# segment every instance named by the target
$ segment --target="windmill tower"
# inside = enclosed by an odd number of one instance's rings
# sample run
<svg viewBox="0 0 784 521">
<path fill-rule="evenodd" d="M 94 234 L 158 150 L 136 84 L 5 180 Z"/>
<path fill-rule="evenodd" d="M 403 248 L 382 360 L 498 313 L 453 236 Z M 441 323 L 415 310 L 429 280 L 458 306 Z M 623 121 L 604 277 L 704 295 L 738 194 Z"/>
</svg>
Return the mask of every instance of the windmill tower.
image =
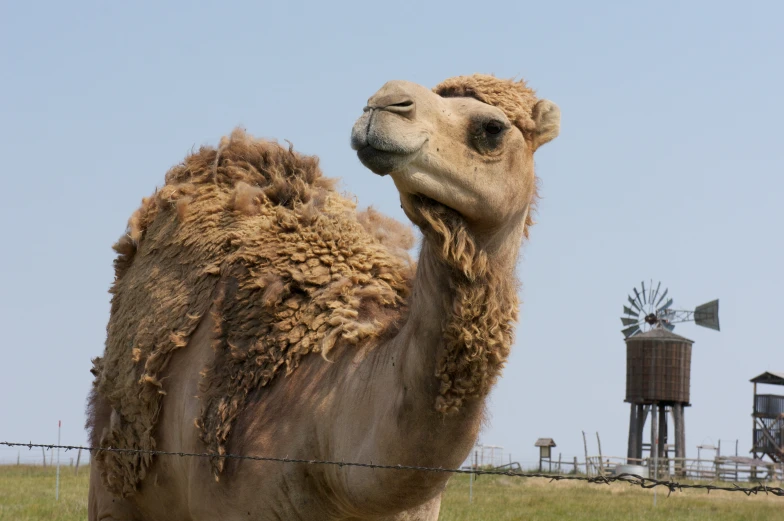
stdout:
<svg viewBox="0 0 784 521">
<path fill-rule="evenodd" d="M 627 359 L 626 394 L 625 400 L 631 407 L 627 458 L 630 465 L 642 459 L 644 430 L 649 412 L 651 416 L 651 431 L 649 449 L 651 457 L 665 458 L 668 453 L 668 412 L 673 417 L 675 458 L 685 458 L 685 432 L 684 409 L 690 405 L 690 377 L 692 341 L 672 332 L 676 323 L 693 321 L 698 325 L 719 331 L 718 300 L 711 301 L 692 310 L 677 310 L 672 308 L 673 299 L 668 297 L 668 288 L 661 292 L 661 282 L 654 287 L 652 280 L 647 289 L 643 281 L 640 292 L 634 287 L 634 297 L 628 296 L 629 306 L 623 306 L 624 314 L 621 318 L 626 345 Z"/>
</svg>

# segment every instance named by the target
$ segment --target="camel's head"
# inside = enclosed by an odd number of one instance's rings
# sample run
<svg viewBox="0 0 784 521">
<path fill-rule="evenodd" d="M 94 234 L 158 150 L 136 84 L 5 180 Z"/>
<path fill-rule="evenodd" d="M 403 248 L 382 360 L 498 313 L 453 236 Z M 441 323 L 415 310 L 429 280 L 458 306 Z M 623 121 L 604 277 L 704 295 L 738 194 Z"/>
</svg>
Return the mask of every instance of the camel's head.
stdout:
<svg viewBox="0 0 784 521">
<path fill-rule="evenodd" d="M 399 190 L 403 209 L 416 224 L 421 224 L 417 207 L 435 201 L 458 212 L 475 229 L 495 230 L 515 217 L 526 214 L 536 192 L 533 153 L 540 146 L 556 137 L 559 131 L 560 113 L 556 105 L 546 100 L 537 100 L 533 92 L 525 84 L 483 75 L 450 78 L 432 90 L 407 81 L 390 81 L 369 99 L 363 114 L 353 127 L 351 143 L 361 162 L 378 175 L 390 174 Z"/>
</svg>

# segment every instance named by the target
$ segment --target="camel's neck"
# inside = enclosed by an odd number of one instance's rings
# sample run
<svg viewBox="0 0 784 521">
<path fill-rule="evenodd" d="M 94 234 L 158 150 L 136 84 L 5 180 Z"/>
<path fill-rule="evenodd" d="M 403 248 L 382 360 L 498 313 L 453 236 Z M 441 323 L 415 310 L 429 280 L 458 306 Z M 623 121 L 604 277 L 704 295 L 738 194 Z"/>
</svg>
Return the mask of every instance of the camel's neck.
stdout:
<svg viewBox="0 0 784 521">
<path fill-rule="evenodd" d="M 359 456 L 385 462 L 451 468 L 459 466 L 470 452 L 480 429 L 486 397 L 505 363 L 512 340 L 512 328 L 517 315 L 517 293 L 515 268 L 525 217 L 511 232 L 480 242 L 462 226 L 460 220 L 440 220 L 431 215 L 435 220 L 427 227 L 405 322 L 395 336 L 374 351 L 372 360 L 360 366 L 370 372 L 357 372 L 357 378 L 351 379 L 352 421 L 358 432 L 368 432 L 366 452 L 359 452 Z M 353 490 L 363 490 L 363 501 L 383 503 L 390 496 L 427 499 L 443 487 L 448 475 L 439 473 L 416 473 L 412 474 L 378 474 L 370 487 L 366 476 L 349 482 Z M 384 491 L 382 496 L 372 496 L 376 491 Z M 368 422 L 363 428 L 362 417 Z"/>
<path fill-rule="evenodd" d="M 508 234 L 495 245 L 491 237 L 482 248 L 473 236 L 459 237 L 463 230 L 448 235 L 427 232 L 422 249 L 412 296 L 409 321 L 404 329 L 408 333 L 404 375 L 405 386 L 423 393 L 422 402 L 447 416 L 466 407 L 480 412 L 482 404 L 505 364 L 513 338 L 513 325 L 517 318 L 517 280 L 515 268 L 522 233 Z"/>
</svg>

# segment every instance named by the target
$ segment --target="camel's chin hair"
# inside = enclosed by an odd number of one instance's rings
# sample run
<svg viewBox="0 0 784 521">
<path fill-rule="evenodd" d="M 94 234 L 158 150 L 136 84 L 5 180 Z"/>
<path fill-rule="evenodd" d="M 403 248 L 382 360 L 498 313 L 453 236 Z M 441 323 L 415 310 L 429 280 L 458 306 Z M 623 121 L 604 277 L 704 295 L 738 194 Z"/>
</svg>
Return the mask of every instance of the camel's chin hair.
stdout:
<svg viewBox="0 0 784 521">
<path fill-rule="evenodd" d="M 449 223 L 453 225 L 456 223 L 464 224 L 465 220 L 462 214 L 458 211 L 434 198 L 419 192 L 413 192 L 407 193 L 401 192 L 401 207 L 411 222 L 424 231 L 428 226 L 429 217 L 424 216 L 439 216 L 439 220 Z"/>
<path fill-rule="evenodd" d="M 458 222 L 465 226 L 471 219 L 464 210 L 470 202 L 470 198 L 459 189 L 451 190 L 443 183 L 444 173 L 422 161 L 416 161 L 408 165 L 403 169 L 392 173 L 391 176 L 400 195 L 402 207 L 408 218 L 417 226 L 422 227 L 422 210 L 426 211 L 431 215 L 440 215 L 452 222 Z"/>
<path fill-rule="evenodd" d="M 458 211 L 448 205 L 443 203 L 432 197 L 421 193 L 415 193 L 409 196 L 417 209 L 426 209 L 432 213 L 444 216 L 448 215 L 455 219 L 463 219 L 463 215 Z"/>
</svg>

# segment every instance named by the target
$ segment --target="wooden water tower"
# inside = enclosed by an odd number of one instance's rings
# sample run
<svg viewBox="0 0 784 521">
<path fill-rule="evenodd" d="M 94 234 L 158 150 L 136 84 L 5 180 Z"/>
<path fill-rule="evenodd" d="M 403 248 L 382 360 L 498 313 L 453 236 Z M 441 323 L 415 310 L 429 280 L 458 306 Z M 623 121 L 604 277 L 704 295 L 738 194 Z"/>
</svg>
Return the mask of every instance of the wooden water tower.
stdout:
<svg viewBox="0 0 784 521">
<path fill-rule="evenodd" d="M 718 300 L 711 301 L 692 310 L 672 310 L 673 298 L 667 299 L 668 289 L 660 293 L 661 283 L 655 286 L 652 281 L 647 289 L 643 281 L 641 291 L 634 287 L 635 298 L 628 296 L 629 306 L 623 306 L 625 316 L 621 317 L 626 345 L 627 366 L 625 402 L 630 403 L 631 409 L 627 457 L 629 464 L 639 463 L 643 454 L 643 439 L 647 416 L 651 414 L 650 456 L 668 457 L 668 411 L 672 416 L 674 427 L 674 446 L 676 458 L 685 458 L 685 432 L 684 409 L 690 405 L 690 382 L 691 356 L 693 341 L 673 333 L 675 323 L 693 321 L 698 325 L 719 331 Z"/>
<path fill-rule="evenodd" d="M 684 408 L 690 406 L 690 380 L 691 354 L 693 341 L 661 328 L 654 328 L 647 332 L 626 338 L 627 365 L 626 388 L 626 397 L 624 401 L 631 404 L 629 436 L 627 458 L 642 459 L 644 429 L 648 413 L 651 412 L 651 440 L 655 440 L 658 434 L 658 443 L 651 443 L 651 457 L 654 453 L 654 445 L 658 445 L 658 458 L 666 457 L 666 447 L 668 443 L 668 420 L 667 411 L 671 412 L 674 426 L 674 445 L 676 458 L 685 458 L 685 433 Z"/>
</svg>

